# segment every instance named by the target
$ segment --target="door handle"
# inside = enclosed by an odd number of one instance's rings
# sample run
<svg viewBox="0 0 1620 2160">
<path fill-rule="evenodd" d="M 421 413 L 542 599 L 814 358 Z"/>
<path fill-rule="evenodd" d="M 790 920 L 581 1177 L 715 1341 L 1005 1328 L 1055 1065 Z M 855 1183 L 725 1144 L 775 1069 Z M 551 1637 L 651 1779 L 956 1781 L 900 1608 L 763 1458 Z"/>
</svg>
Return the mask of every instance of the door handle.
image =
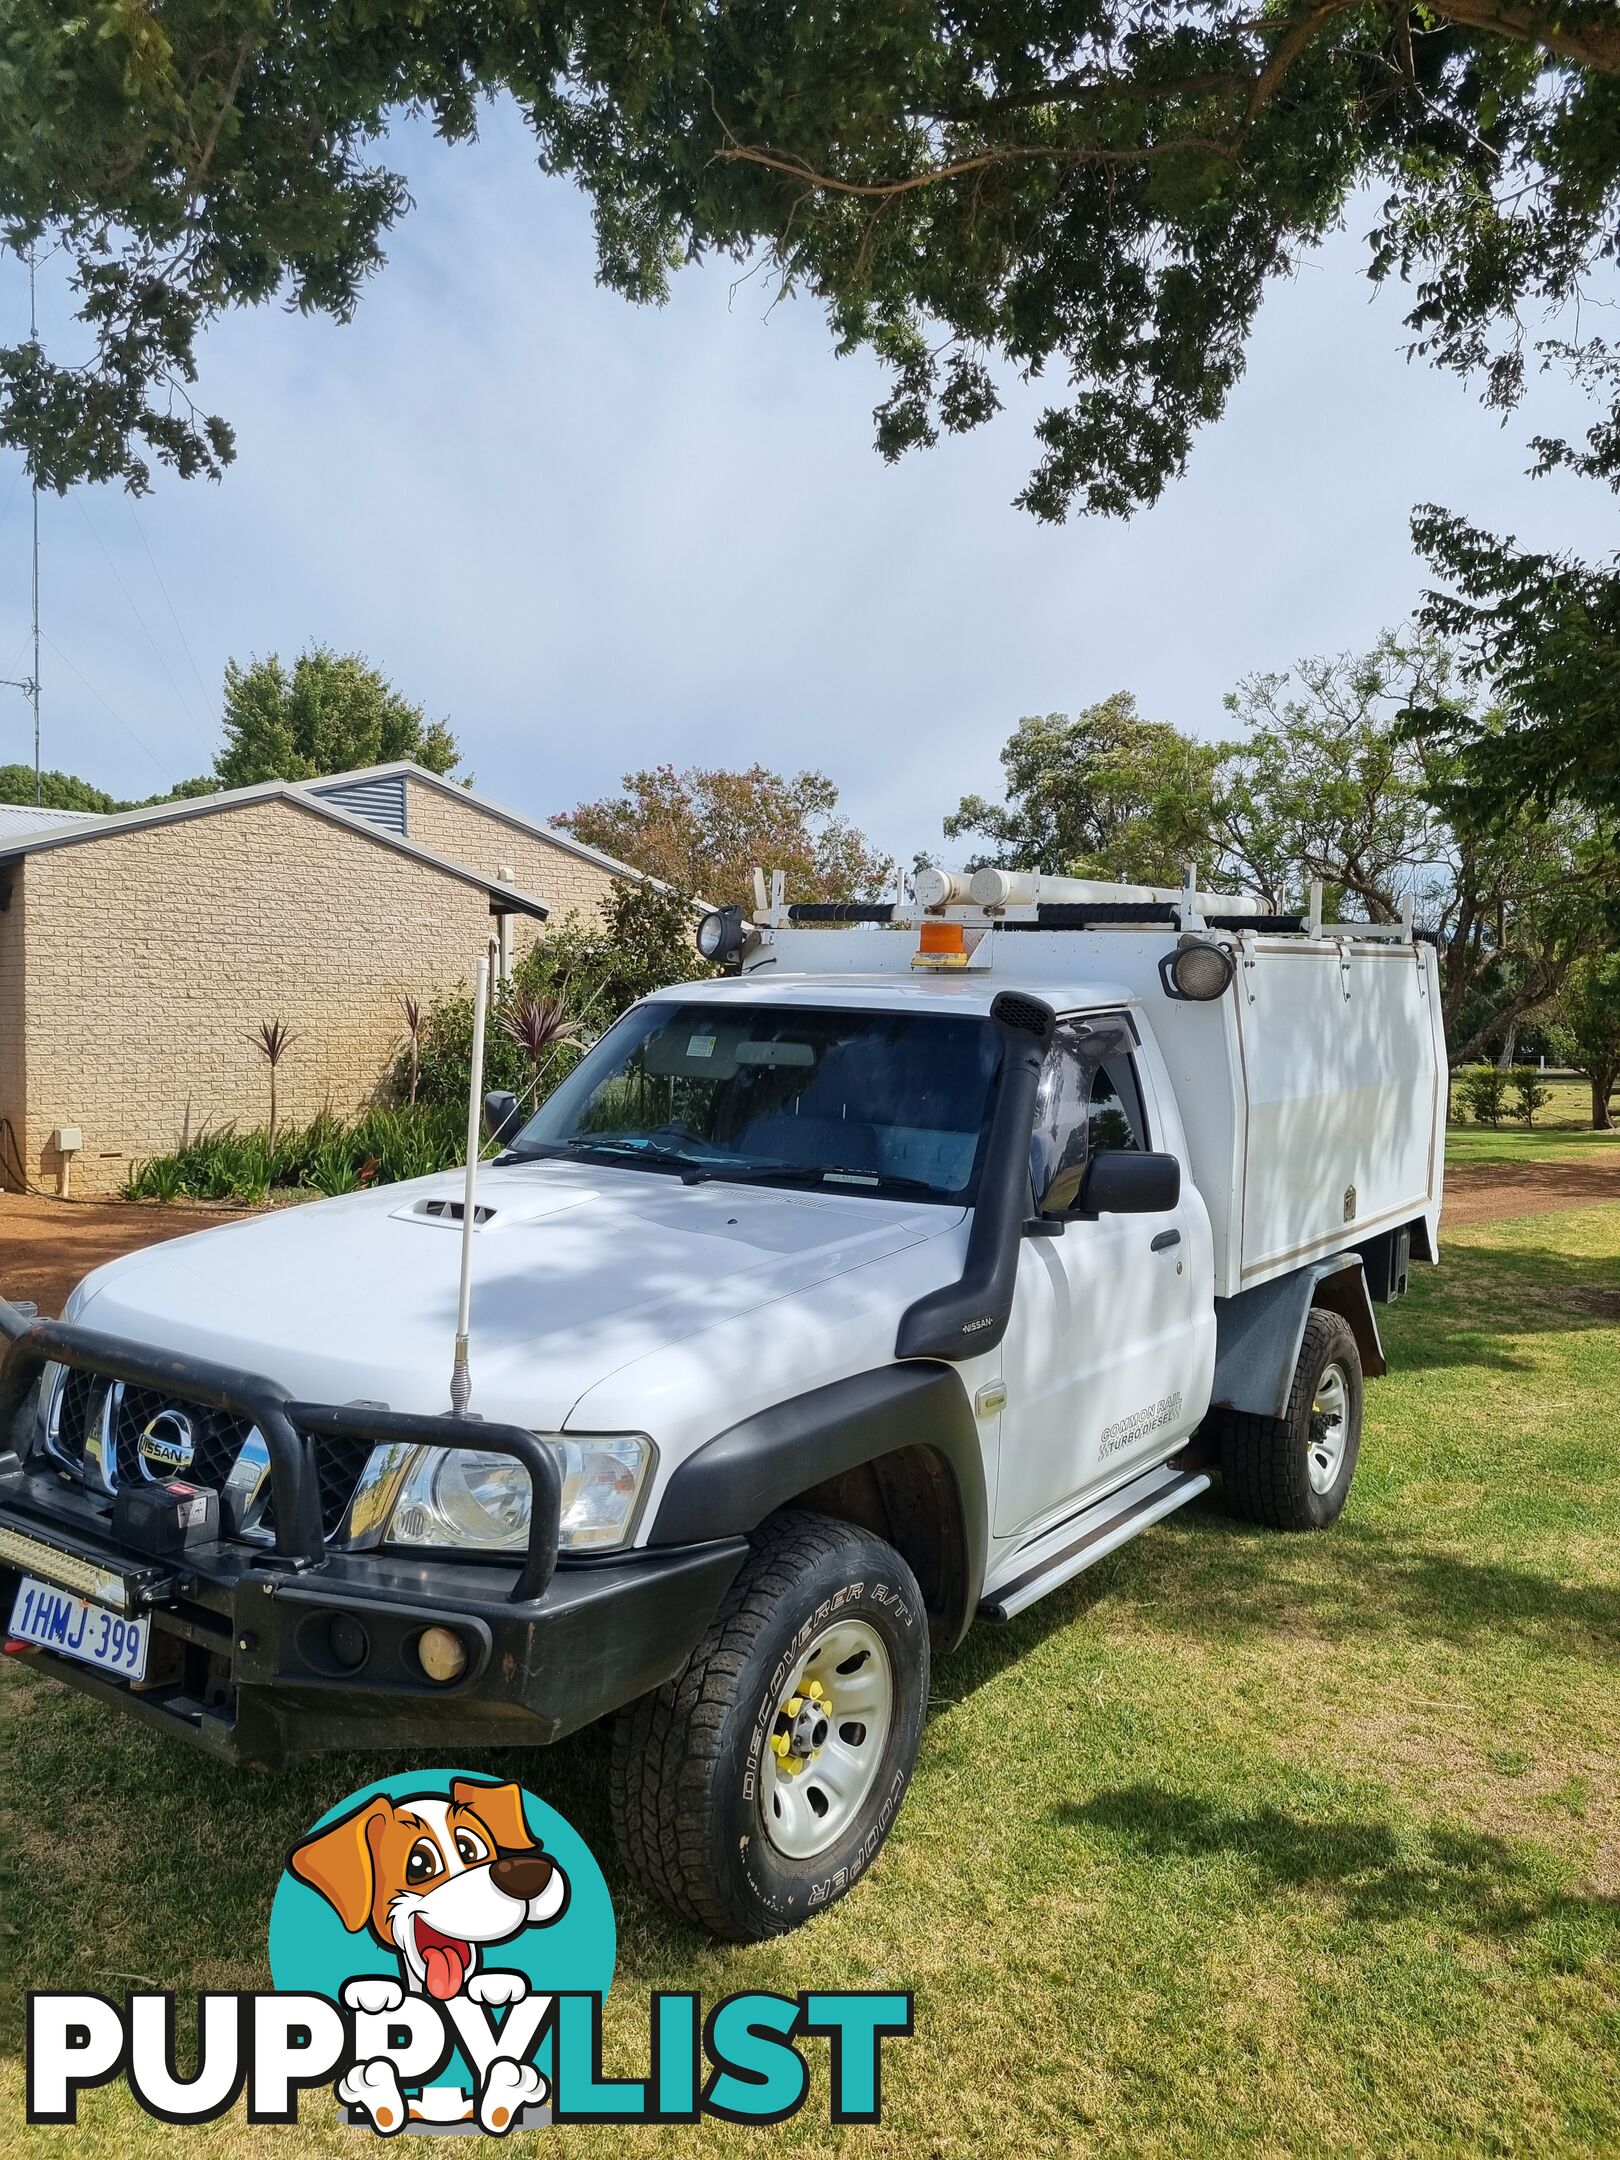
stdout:
<svg viewBox="0 0 1620 2160">
<path fill-rule="evenodd" d="M 1172 1248 L 1181 1242 L 1181 1233 L 1179 1228 L 1170 1228 L 1155 1235 L 1151 1242 L 1151 1251 L 1156 1252 Z"/>
</svg>

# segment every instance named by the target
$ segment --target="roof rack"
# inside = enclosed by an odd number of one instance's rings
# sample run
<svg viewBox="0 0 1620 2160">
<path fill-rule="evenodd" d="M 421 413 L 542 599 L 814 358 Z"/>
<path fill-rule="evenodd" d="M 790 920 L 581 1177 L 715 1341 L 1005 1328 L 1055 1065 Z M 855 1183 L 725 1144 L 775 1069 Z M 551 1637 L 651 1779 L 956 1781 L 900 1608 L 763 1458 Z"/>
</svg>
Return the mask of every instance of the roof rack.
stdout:
<svg viewBox="0 0 1620 2160">
<path fill-rule="evenodd" d="M 783 872 L 755 872 L 756 904 L 753 921 L 761 928 L 809 928 L 857 925 L 909 929 L 944 920 L 1016 932 L 1162 927 L 1174 931 L 1299 935 L 1311 939 L 1413 942 L 1423 934 L 1414 929 L 1412 894 L 1404 895 L 1399 919 L 1391 922 L 1324 922 L 1322 882 L 1311 882 L 1306 913 L 1271 910 L 1260 898 L 1201 890 L 1191 865 L 1181 887 L 1155 887 L 996 868 L 967 871 L 930 867 L 916 873 L 911 899 L 876 902 L 787 902 Z"/>
</svg>

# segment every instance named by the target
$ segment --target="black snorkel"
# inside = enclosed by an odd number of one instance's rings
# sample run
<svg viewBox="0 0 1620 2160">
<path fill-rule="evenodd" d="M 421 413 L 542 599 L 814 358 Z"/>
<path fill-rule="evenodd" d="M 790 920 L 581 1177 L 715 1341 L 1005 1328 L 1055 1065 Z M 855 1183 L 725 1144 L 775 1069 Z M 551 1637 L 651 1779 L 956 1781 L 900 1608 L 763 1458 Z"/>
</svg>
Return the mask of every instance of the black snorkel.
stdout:
<svg viewBox="0 0 1620 2160">
<path fill-rule="evenodd" d="M 1003 991 L 992 1000 L 991 1016 L 1002 1032 L 1002 1057 L 962 1274 L 957 1281 L 929 1293 L 910 1306 L 899 1323 L 895 1357 L 965 1359 L 996 1347 L 1003 1338 L 1011 1313 L 1021 1242 L 1030 1204 L 1029 1148 L 1040 1076 L 1057 1020 L 1050 1006 L 1023 992 Z"/>
</svg>

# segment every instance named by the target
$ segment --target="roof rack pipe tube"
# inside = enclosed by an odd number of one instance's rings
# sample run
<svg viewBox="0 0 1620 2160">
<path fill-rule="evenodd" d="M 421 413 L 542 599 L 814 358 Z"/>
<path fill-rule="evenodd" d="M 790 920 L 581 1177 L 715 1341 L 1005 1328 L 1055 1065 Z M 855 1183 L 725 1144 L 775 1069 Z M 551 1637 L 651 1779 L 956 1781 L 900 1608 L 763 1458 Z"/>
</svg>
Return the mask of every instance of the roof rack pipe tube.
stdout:
<svg viewBox="0 0 1620 2160">
<path fill-rule="evenodd" d="M 992 1002 L 991 1015 L 1003 1032 L 1003 1054 L 961 1277 L 914 1302 L 901 1317 L 894 1350 L 898 1359 L 927 1357 L 961 1360 L 992 1350 L 1002 1340 L 1010 1317 L 1024 1226 L 1031 1198 L 1029 1152 L 1037 1091 L 1056 1020 L 1051 1006 L 1025 992 L 1003 991 Z"/>
<path fill-rule="evenodd" d="M 954 904 L 964 905 L 973 902 L 971 873 L 932 866 L 926 866 L 916 872 L 913 883 L 913 893 L 916 904 L 925 911 Z"/>
<path fill-rule="evenodd" d="M 986 909 L 1056 903 L 1120 905 L 1130 903 L 1155 906 L 1182 905 L 1188 896 L 1184 887 L 1152 887 L 984 867 L 973 874 L 968 888 L 972 902 Z M 1200 914 L 1257 915 L 1269 912 L 1265 903 L 1255 897 L 1199 891 L 1193 896 Z"/>
</svg>

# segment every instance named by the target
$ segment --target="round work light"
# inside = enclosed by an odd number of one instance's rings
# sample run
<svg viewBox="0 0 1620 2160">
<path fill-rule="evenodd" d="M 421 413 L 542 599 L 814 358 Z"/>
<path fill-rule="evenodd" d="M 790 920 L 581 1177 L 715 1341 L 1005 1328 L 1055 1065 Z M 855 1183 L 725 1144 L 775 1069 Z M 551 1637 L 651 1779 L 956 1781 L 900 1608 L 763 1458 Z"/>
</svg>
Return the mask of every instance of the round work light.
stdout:
<svg viewBox="0 0 1620 2160">
<path fill-rule="evenodd" d="M 1159 970 L 1166 993 L 1173 998 L 1185 1001 L 1208 1002 L 1221 997 L 1234 979 L 1235 967 L 1230 952 L 1217 944 L 1189 935 L 1182 939 L 1175 950 L 1161 959 Z"/>
<path fill-rule="evenodd" d="M 744 936 L 741 907 L 731 905 L 712 911 L 703 917 L 697 929 L 696 941 L 699 952 L 705 960 L 717 964 L 733 956 L 741 950 Z"/>
</svg>

